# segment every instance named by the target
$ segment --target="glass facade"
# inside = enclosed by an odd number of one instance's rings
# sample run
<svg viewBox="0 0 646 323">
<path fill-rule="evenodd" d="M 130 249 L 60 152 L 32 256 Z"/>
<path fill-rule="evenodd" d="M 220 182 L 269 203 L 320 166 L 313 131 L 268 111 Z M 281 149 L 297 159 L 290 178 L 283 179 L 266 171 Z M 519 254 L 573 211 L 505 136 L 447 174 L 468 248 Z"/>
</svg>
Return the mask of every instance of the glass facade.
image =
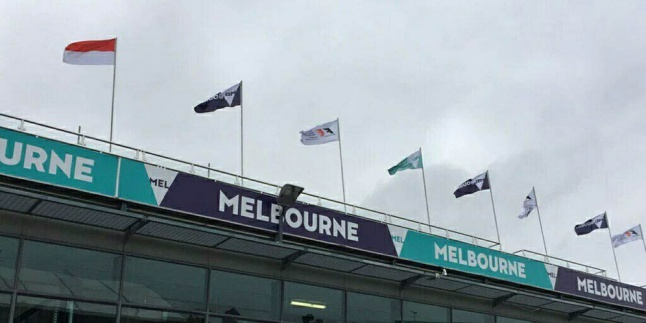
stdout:
<svg viewBox="0 0 646 323">
<path fill-rule="evenodd" d="M 530 323 L 526 321 L 408 301 L 397 298 L 390 298 L 307 284 L 260 277 L 158 260 L 29 240 L 24 240 L 21 246 L 19 239 L 0 236 L 0 322 L 41 323 L 105 323 L 109 322 L 138 323 L 150 322 L 193 323 L 291 322 L 300 323 L 348 322 L 363 323 L 402 323 L 415 322 L 438 323 L 460 322 L 477 323 Z"/>
</svg>

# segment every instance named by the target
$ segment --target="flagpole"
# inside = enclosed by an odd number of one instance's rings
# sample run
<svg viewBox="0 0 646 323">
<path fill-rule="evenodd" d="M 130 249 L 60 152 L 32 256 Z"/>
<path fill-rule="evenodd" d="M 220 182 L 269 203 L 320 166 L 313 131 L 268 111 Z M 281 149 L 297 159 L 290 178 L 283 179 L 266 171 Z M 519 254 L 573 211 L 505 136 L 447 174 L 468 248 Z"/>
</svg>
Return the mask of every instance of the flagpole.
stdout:
<svg viewBox="0 0 646 323">
<path fill-rule="evenodd" d="M 243 105 L 243 83 L 242 79 L 239 86 L 240 88 L 240 141 L 240 147 L 241 145 L 240 151 L 241 161 L 240 159 L 241 169 L 241 186 L 244 186 L 244 165 L 243 160 L 244 162 L 243 156 L 244 158 L 243 151 L 243 110 L 244 112 Z"/>
<path fill-rule="evenodd" d="M 540 210 L 537 199 L 535 191 L 535 189 L 533 186 L 532 191 L 533 195 L 535 199 L 537 212 L 538 216 L 539 224 L 541 231 L 544 248 L 546 260 L 548 260 L 548 253 L 546 245 L 542 223 L 540 214 Z"/>
<path fill-rule="evenodd" d="M 341 173 L 342 189 L 343 195 L 344 211 L 347 213 L 346 197 L 344 179 L 343 161 L 342 157 L 341 140 L 341 134 L 339 118 L 337 118 L 337 124 L 338 128 L 339 136 L 338 144 L 339 148 L 340 163 Z"/>
<path fill-rule="evenodd" d="M 642 239 L 644 246 L 645 252 L 646 250 L 646 241 L 644 240 L 642 227 L 640 223 L 640 230 L 642 235 Z"/>
<path fill-rule="evenodd" d="M 114 112 L 115 90 L 116 71 L 117 59 L 117 39 L 115 36 L 115 57 L 113 67 L 113 82 L 112 91 L 111 112 L 110 124 L 109 147 L 109 152 L 113 151 L 112 150 L 113 132 L 114 116 Z"/>
<path fill-rule="evenodd" d="M 489 188 L 491 201 L 494 218 L 496 229 L 497 236 L 500 249 L 502 252 L 502 246 L 500 238 L 498 225 L 493 196 L 491 181 L 488 177 L 488 172 L 487 170 L 486 178 L 489 182 Z"/>
<path fill-rule="evenodd" d="M 425 178 L 425 172 L 424 167 L 421 147 L 419 148 L 420 154 L 420 158 L 422 161 L 422 176 L 424 191 L 425 200 L 426 204 L 426 211 L 428 220 L 429 230 L 429 234 L 431 230 L 430 225 L 431 227 L 431 221 L 429 208 L 428 197 L 427 188 Z"/>
<path fill-rule="evenodd" d="M 610 226 L 608 222 L 608 230 L 611 246 L 616 267 L 618 279 L 619 282 L 621 282 L 620 274 L 617 260 L 614 246 L 612 243 L 612 236 Z M 607 211 L 606 213 L 606 218 L 607 216 Z"/>
</svg>

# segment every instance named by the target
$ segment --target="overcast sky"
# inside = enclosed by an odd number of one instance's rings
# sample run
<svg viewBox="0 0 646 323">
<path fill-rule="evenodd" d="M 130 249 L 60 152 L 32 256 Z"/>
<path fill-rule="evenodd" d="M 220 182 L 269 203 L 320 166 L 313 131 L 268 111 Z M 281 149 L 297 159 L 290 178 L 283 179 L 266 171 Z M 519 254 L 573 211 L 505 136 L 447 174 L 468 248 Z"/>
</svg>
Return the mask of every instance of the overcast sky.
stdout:
<svg viewBox="0 0 646 323">
<path fill-rule="evenodd" d="M 290 182 L 304 186 L 307 192 L 342 199 L 337 143 L 315 146 L 300 145 L 299 131 L 340 117 L 347 197 L 348 202 L 426 222 L 421 173 L 409 170 L 390 177 L 386 170 L 419 148 L 423 148 L 432 224 L 496 240 L 489 193 L 483 192 L 456 200 L 451 193 L 462 181 L 489 169 L 504 251 L 543 250 L 536 212 L 523 221 L 516 218 L 525 197 L 535 185 L 549 254 L 607 269 L 611 277 L 617 277 L 606 230 L 577 237 L 571 227 L 607 210 L 614 234 L 646 221 L 642 205 L 646 191 L 646 147 L 643 142 L 646 134 L 646 2 L 642 1 L 195 1 L 49 1 L 0 0 L 0 96 L 1 112 L 75 131 L 80 125 L 87 134 L 108 138 L 113 69 L 108 66 L 73 66 L 62 63 L 63 48 L 72 41 L 118 37 L 115 115 L 115 142 L 239 173 L 239 108 L 223 110 L 209 115 L 194 115 L 193 106 L 242 79 L 244 83 L 245 135 L 245 175 L 278 184 Z M 646 285 L 646 251 L 638 241 L 616 249 L 623 282 Z"/>
</svg>

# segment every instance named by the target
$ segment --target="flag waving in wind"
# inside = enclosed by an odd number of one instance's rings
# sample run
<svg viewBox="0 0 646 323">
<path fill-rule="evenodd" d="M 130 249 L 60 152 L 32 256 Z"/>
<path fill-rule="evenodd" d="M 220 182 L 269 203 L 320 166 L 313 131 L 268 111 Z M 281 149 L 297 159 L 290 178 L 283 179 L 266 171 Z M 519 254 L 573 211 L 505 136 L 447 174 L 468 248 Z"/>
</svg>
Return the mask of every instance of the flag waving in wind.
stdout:
<svg viewBox="0 0 646 323">
<path fill-rule="evenodd" d="M 462 183 L 454 193 L 455 197 L 458 198 L 467 195 L 475 193 L 482 190 L 486 190 L 490 189 L 490 186 L 488 176 L 488 171 L 479 175 L 478 175 L 473 178 L 466 181 Z"/>
<path fill-rule="evenodd" d="M 390 175 L 393 175 L 399 171 L 402 171 L 408 169 L 418 169 L 423 168 L 423 162 L 422 158 L 421 149 L 420 149 L 404 159 L 396 165 L 387 170 Z"/>
<path fill-rule="evenodd" d="M 223 91 L 218 93 L 212 97 L 196 106 L 193 110 L 197 113 L 203 113 L 212 112 L 222 108 L 240 106 L 242 101 L 242 82 L 240 82 Z"/>
<path fill-rule="evenodd" d="M 576 235 L 584 235 L 598 229 L 609 228 L 606 212 L 605 212 L 593 218 L 588 220 L 581 224 L 576 225 L 574 228 Z"/>
<path fill-rule="evenodd" d="M 623 233 L 612 236 L 612 244 L 614 248 L 616 248 L 624 244 L 635 241 L 644 239 L 643 238 L 642 232 L 641 228 L 641 224 L 628 230 Z"/>
<path fill-rule="evenodd" d="M 519 219 L 522 219 L 528 217 L 531 212 L 537 207 L 537 204 L 535 195 L 535 191 L 533 188 L 532 190 L 527 196 L 523 203 L 523 208 L 521 212 L 518 216 Z"/>
<path fill-rule="evenodd" d="M 116 49 L 116 39 L 109 39 L 107 40 L 95 40 L 75 42 L 65 47 L 63 62 L 75 65 L 115 65 Z"/>
<path fill-rule="evenodd" d="M 305 145 L 317 145 L 335 141 L 339 141 L 339 131 L 338 120 L 333 121 L 329 122 L 319 125 L 308 130 L 301 131 L 301 142 Z"/>
</svg>

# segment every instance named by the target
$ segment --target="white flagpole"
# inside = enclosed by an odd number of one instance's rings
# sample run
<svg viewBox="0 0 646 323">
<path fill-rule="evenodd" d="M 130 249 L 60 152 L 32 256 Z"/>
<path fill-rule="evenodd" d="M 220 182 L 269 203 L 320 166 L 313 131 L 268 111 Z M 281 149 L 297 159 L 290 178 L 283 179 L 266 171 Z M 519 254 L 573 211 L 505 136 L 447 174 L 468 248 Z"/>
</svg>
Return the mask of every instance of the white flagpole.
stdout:
<svg viewBox="0 0 646 323">
<path fill-rule="evenodd" d="M 613 246 L 612 241 L 612 236 L 610 228 L 609 221 L 607 214 L 607 212 L 605 212 L 606 214 L 606 218 L 608 222 L 608 230 L 610 241 L 611 246 L 616 267 L 618 279 L 619 282 L 621 282 L 620 274 L 617 260 L 615 250 L 614 244 Z"/>
<path fill-rule="evenodd" d="M 548 253 L 546 245 L 542 223 L 540 213 L 540 211 L 534 187 L 533 186 L 532 192 L 535 199 L 537 212 L 539 223 L 539 227 L 540 225 L 541 232 L 544 248 L 546 260 L 548 260 Z"/>
<path fill-rule="evenodd" d="M 115 92 L 116 76 L 117 54 L 117 38 L 115 38 L 115 58 L 113 66 L 113 83 L 112 92 L 111 113 L 110 123 L 109 148 L 109 152 L 113 151 L 112 150 L 113 133 L 114 115 L 114 110 Z"/>
<path fill-rule="evenodd" d="M 240 159 L 241 169 L 241 186 L 244 186 L 244 162 L 243 164 L 244 159 L 243 150 L 244 152 L 243 145 L 243 110 L 244 112 L 243 105 L 243 99 L 244 101 L 243 92 L 243 81 L 241 81 L 239 86 L 240 90 L 240 147 L 241 145 L 240 151 L 241 161 Z"/>
<path fill-rule="evenodd" d="M 426 184 L 424 167 L 423 160 L 422 151 L 421 146 L 419 149 L 420 153 L 420 157 L 422 160 L 422 176 L 424 191 L 425 200 L 426 204 L 426 211 L 428 220 L 429 230 L 429 234 L 431 230 L 430 225 L 431 227 L 431 221 L 429 208 L 428 197 L 427 188 Z"/>
<path fill-rule="evenodd" d="M 338 142 L 340 159 L 341 177 L 342 184 L 343 200 L 344 206 L 344 210 L 347 214 L 346 198 L 345 189 L 344 178 L 343 161 L 342 157 L 341 138 L 341 134 L 339 118 L 337 118 L 337 123 L 339 139 Z"/>
<path fill-rule="evenodd" d="M 500 249 L 502 252 L 502 246 L 500 238 L 498 224 L 497 219 L 494 202 L 492 188 L 491 181 L 488 176 L 488 170 L 485 176 L 485 177 L 489 182 L 489 188 L 491 200 L 492 207 L 494 218 L 496 229 L 497 236 Z"/>
<path fill-rule="evenodd" d="M 642 239 L 644 246 L 645 252 L 646 250 L 646 241 L 644 239 L 643 234 L 643 230 L 641 224 L 640 225 L 640 230 L 642 235 Z"/>
</svg>

